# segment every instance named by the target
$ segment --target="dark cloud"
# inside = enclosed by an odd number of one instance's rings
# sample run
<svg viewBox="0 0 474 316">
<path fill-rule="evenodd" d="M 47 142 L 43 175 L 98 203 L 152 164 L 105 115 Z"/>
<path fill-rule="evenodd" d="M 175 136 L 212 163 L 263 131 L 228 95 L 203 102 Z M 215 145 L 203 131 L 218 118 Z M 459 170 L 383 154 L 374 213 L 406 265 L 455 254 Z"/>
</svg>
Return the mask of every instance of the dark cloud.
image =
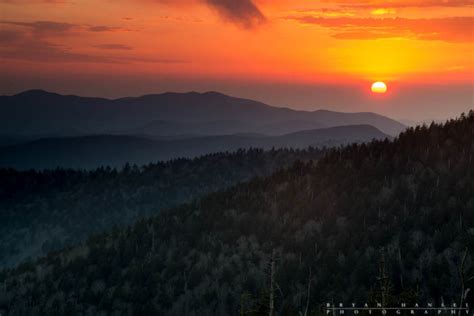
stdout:
<svg viewBox="0 0 474 316">
<path fill-rule="evenodd" d="M 422 19 L 392 18 L 354 18 L 350 17 L 328 18 L 309 16 L 294 16 L 289 18 L 305 24 L 312 24 L 331 29 L 333 32 L 333 37 L 341 39 L 376 39 L 402 37 L 423 40 L 439 40 L 449 42 L 471 42 L 473 39 L 473 31 L 472 26 L 474 22 L 474 17 L 457 17 Z"/>
<path fill-rule="evenodd" d="M 97 45 L 92 46 L 98 48 L 102 49 L 119 50 L 131 50 L 132 48 L 131 46 L 120 44 L 101 44 Z"/>
<path fill-rule="evenodd" d="M 223 20 L 237 25 L 244 28 L 249 29 L 254 28 L 266 22 L 266 19 L 264 15 L 255 3 L 255 0 L 140 0 L 146 2 L 152 1 L 158 3 L 185 8 L 186 5 L 194 3 L 202 3 L 206 5 L 216 12 Z"/>
<path fill-rule="evenodd" d="M 253 28 L 265 22 L 266 18 L 260 10 L 254 3 L 252 0 L 205 0 L 205 4 L 206 3 L 217 11 L 218 14 L 224 19 L 230 22 L 237 24 L 246 28 Z"/>
</svg>

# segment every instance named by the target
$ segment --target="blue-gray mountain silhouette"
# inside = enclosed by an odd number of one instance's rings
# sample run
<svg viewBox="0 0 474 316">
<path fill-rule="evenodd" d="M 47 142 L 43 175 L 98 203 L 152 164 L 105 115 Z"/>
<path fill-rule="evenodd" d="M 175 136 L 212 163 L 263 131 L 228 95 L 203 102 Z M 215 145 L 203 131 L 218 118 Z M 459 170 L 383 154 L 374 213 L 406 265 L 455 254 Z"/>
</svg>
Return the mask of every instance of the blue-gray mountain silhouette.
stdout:
<svg viewBox="0 0 474 316">
<path fill-rule="evenodd" d="M 241 148 L 261 148 L 265 149 L 278 148 L 296 148 L 334 146 L 356 142 L 365 142 L 375 139 L 391 138 L 386 134 L 371 125 L 354 125 L 302 131 L 278 136 L 252 135 L 254 134 L 225 135 L 170 139 L 155 139 L 147 137 L 142 137 L 122 135 L 98 135 L 78 137 L 46 138 L 18 145 L 0 147 L 0 167 L 11 167 L 19 169 L 47 169 L 59 167 L 78 168 L 95 168 L 101 166 L 107 166 L 120 167 L 127 163 L 140 165 L 158 161 L 180 158 L 190 158 L 214 152 L 234 151 Z"/>
<path fill-rule="evenodd" d="M 383 132 L 393 136 L 405 129 L 404 125 L 392 119 L 373 113 L 343 113 L 324 110 L 311 111 L 299 111 L 287 108 L 273 107 L 257 101 L 232 97 L 216 92 L 198 93 L 194 92 L 184 93 L 166 93 L 116 99 L 95 98 L 56 94 L 40 90 L 31 90 L 12 96 L 0 96 L 0 135 L 26 136 L 35 139 L 43 137 L 83 136 L 93 134 L 124 134 L 162 136 L 197 135 L 216 135 L 242 133 L 261 133 L 271 135 L 280 135 L 307 129 L 325 128 L 346 125 L 366 124 L 374 126 Z"/>
</svg>

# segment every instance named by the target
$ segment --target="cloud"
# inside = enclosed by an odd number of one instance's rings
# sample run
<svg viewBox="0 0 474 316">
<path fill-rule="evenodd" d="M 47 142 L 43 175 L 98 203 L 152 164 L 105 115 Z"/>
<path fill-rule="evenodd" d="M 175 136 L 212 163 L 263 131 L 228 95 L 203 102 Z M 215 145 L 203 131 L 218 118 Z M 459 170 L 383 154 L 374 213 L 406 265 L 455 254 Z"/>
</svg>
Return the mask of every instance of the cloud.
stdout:
<svg viewBox="0 0 474 316">
<path fill-rule="evenodd" d="M 25 22 L 2 20 L 0 23 L 15 26 L 25 27 L 30 29 L 35 35 L 40 36 L 49 36 L 68 35 L 74 32 L 78 31 L 101 32 L 108 32 L 121 31 L 125 30 L 124 28 L 115 26 L 95 25 L 83 25 L 67 23 L 51 21 L 43 21 Z"/>
<path fill-rule="evenodd" d="M 239 25 L 245 28 L 253 28 L 265 22 L 266 18 L 260 10 L 254 3 L 252 0 L 204 0 L 207 4 L 217 11 L 218 14 L 225 20 Z"/>
<path fill-rule="evenodd" d="M 15 4 L 30 4 L 47 3 L 56 4 L 60 3 L 64 3 L 67 1 L 65 0 L 0 0 L 0 3 Z"/>
<path fill-rule="evenodd" d="M 370 9 L 383 7 L 384 8 L 388 7 L 392 8 L 425 7 L 462 7 L 473 6 L 474 2 L 471 0 L 388 0 L 367 0 L 363 1 L 343 0 L 324 0 L 325 3 L 338 4 L 346 7 L 359 8 L 370 8 Z"/>
<path fill-rule="evenodd" d="M 474 22 L 474 17 L 455 17 L 424 19 L 392 18 L 353 18 L 349 17 L 333 18 L 329 18 L 309 16 L 292 16 L 288 18 L 304 24 L 311 24 L 331 29 L 333 32 L 333 37 L 341 39 L 368 39 L 399 38 L 401 37 L 422 40 L 437 40 L 449 42 L 471 42 L 473 39 L 473 31 L 472 26 Z"/>
<path fill-rule="evenodd" d="M 292 13 L 300 15 L 321 16 L 328 17 L 349 17 L 356 16 L 356 11 L 354 10 L 350 10 L 338 8 L 337 9 L 329 8 L 320 8 L 316 9 L 299 9 L 290 11 L 290 13 Z"/>
<path fill-rule="evenodd" d="M 159 3 L 171 6 L 182 7 L 183 10 L 188 5 L 199 3 L 206 5 L 214 11 L 225 21 L 235 24 L 246 29 L 252 29 L 258 27 L 266 22 L 266 17 L 255 3 L 255 0 L 139 0 L 143 2 L 152 2 Z"/>
<path fill-rule="evenodd" d="M 159 58 L 151 58 L 127 56 L 119 56 L 101 55 L 76 52 L 61 45 L 54 44 L 50 42 L 39 39 L 31 38 L 26 38 L 15 43 L 15 45 L 5 45 L 1 40 L 0 34 L 0 58 L 12 60 L 18 60 L 36 62 L 67 63 L 98 63 L 115 64 L 138 63 L 183 63 L 187 61 L 173 59 Z"/>
<path fill-rule="evenodd" d="M 41 21 L 29 22 L 7 21 L 0 21 L 0 23 L 5 24 L 30 28 L 33 32 L 39 35 L 54 35 L 63 34 L 80 28 L 79 26 L 74 24 L 57 22 L 51 21 Z"/>
<path fill-rule="evenodd" d="M 70 35 L 77 30 L 82 31 L 89 31 L 88 28 L 72 24 L 51 22 L 26 22 L 0 21 L 3 24 L 14 26 L 12 29 L 0 29 L 0 59 L 17 60 L 35 62 L 70 63 L 106 63 L 113 64 L 136 63 L 183 63 L 187 61 L 155 57 L 151 58 L 138 56 L 116 56 L 93 54 L 86 52 L 79 52 L 63 45 L 54 43 L 64 35 Z M 127 50 L 132 48 L 128 46 L 120 44 L 102 44 L 94 46 L 103 49 Z"/>
<path fill-rule="evenodd" d="M 143 2 L 150 2 L 163 3 L 169 5 L 185 5 L 200 2 L 210 7 L 224 20 L 248 29 L 254 28 L 266 22 L 266 19 L 264 15 L 255 3 L 255 0 L 139 0 Z M 19 4 L 37 4 L 42 3 L 46 4 L 50 3 L 66 3 L 68 0 L 0 0 L 0 3 Z M 91 27 L 91 31 L 106 31 L 108 27 L 102 26 Z M 128 0 L 131 1 L 138 1 L 136 0 Z"/>
<path fill-rule="evenodd" d="M 86 62 L 93 63 L 119 63 L 115 59 L 102 56 L 91 55 L 72 52 L 64 49 L 56 45 L 46 42 L 39 42 L 30 42 L 25 45 L 13 47 L 13 48 L 0 51 L 0 57 L 5 59 L 29 61 L 44 62 L 51 62 L 55 63 L 62 62 L 71 63 L 69 62 L 78 63 Z"/>
<path fill-rule="evenodd" d="M 98 26 L 90 26 L 86 29 L 92 32 L 111 32 L 124 30 L 124 29 L 120 27 L 116 27 L 100 25 Z"/>
<path fill-rule="evenodd" d="M 106 63 L 117 62 L 102 56 L 96 56 L 79 53 L 76 53 L 62 46 L 50 42 L 39 37 L 33 36 L 21 31 L 7 31 L 10 33 L 0 32 L 0 58 L 15 60 L 50 62 L 93 62 Z"/>
<path fill-rule="evenodd" d="M 131 46 L 120 44 L 101 44 L 97 45 L 92 46 L 98 48 L 102 49 L 119 50 L 131 50 L 132 48 Z"/>
<path fill-rule="evenodd" d="M 202 23 L 203 21 L 204 20 L 194 17 L 182 16 L 170 15 L 166 15 L 164 16 L 160 16 L 159 19 L 171 21 L 183 22 L 196 23 Z"/>
</svg>

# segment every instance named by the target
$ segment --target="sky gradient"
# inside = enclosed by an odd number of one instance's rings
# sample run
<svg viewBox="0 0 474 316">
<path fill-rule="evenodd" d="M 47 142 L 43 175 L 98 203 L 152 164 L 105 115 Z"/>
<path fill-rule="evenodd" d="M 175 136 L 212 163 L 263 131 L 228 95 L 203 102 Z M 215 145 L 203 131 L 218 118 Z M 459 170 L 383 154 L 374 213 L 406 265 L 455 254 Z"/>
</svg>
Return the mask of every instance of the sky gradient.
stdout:
<svg viewBox="0 0 474 316">
<path fill-rule="evenodd" d="M 256 99 L 275 105 L 311 110 L 322 108 L 345 111 L 373 111 L 399 118 L 417 120 L 445 118 L 473 108 L 474 58 L 473 30 L 474 26 L 474 0 L 368 0 L 364 1 L 332 0 L 314 1 L 304 0 L 101 0 L 0 0 L 0 94 L 12 94 L 26 89 L 39 88 L 62 93 L 114 97 L 171 91 L 203 91 L 216 90 L 233 95 Z M 370 93 L 371 82 L 381 80 L 387 83 L 390 92 L 382 96 L 375 96 Z"/>
</svg>

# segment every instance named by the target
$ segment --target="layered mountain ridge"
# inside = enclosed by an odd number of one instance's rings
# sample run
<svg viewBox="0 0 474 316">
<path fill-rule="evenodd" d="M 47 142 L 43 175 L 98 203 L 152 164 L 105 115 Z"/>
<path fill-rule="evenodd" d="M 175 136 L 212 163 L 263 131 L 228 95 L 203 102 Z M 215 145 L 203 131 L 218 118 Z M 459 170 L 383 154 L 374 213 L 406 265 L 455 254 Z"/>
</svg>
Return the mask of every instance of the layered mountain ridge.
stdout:
<svg viewBox="0 0 474 316">
<path fill-rule="evenodd" d="M 204 315 L 268 314 L 295 315 L 301 312 L 318 313 L 323 302 L 383 302 L 387 306 L 405 303 L 431 302 L 436 305 L 446 302 L 458 302 L 460 297 L 470 302 L 473 293 L 464 291 L 474 271 L 473 257 L 474 241 L 474 167 L 474 111 L 456 120 L 408 129 L 392 141 L 386 139 L 332 149 L 316 160 L 295 162 L 292 167 L 278 171 L 267 177 L 254 179 L 179 207 L 160 212 L 159 216 L 141 220 L 128 228 L 115 230 L 92 238 L 82 246 L 51 254 L 44 258 L 0 274 L 0 311 L 13 314 L 73 314 Z"/>
<path fill-rule="evenodd" d="M 279 135 L 298 131 L 302 129 L 312 129 L 348 125 L 369 124 L 385 133 L 394 136 L 405 129 L 404 125 L 392 119 L 373 113 L 345 113 L 321 110 L 311 112 L 275 107 L 256 101 L 232 97 L 216 92 L 199 93 L 195 92 L 183 93 L 166 93 L 116 99 L 95 98 L 56 94 L 40 90 L 31 90 L 12 96 L 0 96 L 0 135 L 16 135 L 34 137 L 47 137 L 80 136 L 94 134 L 128 134 L 132 131 L 137 134 L 144 134 L 151 123 L 160 121 L 177 126 L 176 131 L 170 130 L 171 134 L 217 135 L 241 133 L 261 133 L 271 135 Z M 230 127 L 224 122 L 233 122 Z M 20 133 L 18 126 L 22 127 Z"/>
</svg>

